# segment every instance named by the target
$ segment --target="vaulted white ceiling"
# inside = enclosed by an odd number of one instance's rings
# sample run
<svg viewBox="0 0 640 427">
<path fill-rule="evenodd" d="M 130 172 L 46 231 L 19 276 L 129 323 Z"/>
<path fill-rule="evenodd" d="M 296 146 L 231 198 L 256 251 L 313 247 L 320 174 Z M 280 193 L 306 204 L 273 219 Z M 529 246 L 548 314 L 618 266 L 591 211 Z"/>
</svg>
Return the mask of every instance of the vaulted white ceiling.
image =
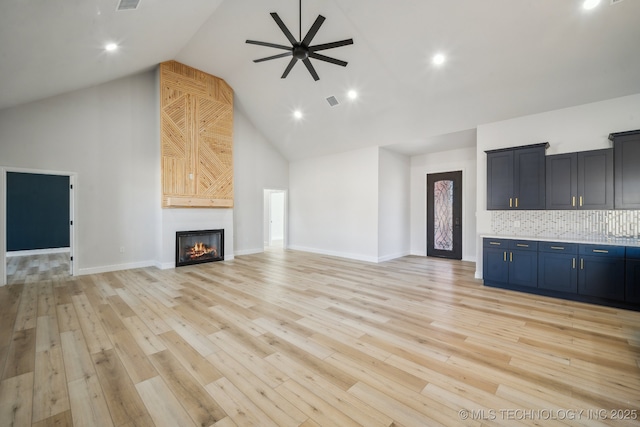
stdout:
<svg viewBox="0 0 640 427">
<path fill-rule="evenodd" d="M 141 0 L 137 10 L 115 12 L 119 0 L 1 0 L 0 5 L 0 109 L 100 83 L 151 68 L 163 61 L 173 59 L 225 79 L 235 90 L 237 107 L 243 110 L 255 126 L 290 160 L 375 145 L 386 146 L 407 154 L 467 146 L 475 143 L 475 128 L 481 124 L 640 92 L 640 0 L 603 1 L 595 10 L 583 11 L 580 0 L 302 0 L 302 36 L 320 13 L 327 18 L 311 44 L 354 38 L 354 44 L 321 53 L 350 62 L 345 68 L 312 59 L 321 80 L 315 82 L 302 64 L 297 64 L 286 79 L 280 78 L 289 60 L 285 58 L 256 64 L 252 60 L 280 53 L 277 49 L 245 44 L 246 39 L 289 44 L 269 13 L 276 11 L 297 38 L 299 29 L 298 0 Z M 448 57 L 442 67 L 433 66 L 430 58 L 439 51 Z M 104 43 L 115 40 L 121 48 L 113 53 L 104 52 Z M 299 122 L 292 118 L 292 111 L 299 108 L 305 116 Z M 358 90 L 358 98 L 351 102 L 345 94 L 350 89 Z M 335 96 L 340 104 L 332 108 L 325 98 Z"/>
</svg>

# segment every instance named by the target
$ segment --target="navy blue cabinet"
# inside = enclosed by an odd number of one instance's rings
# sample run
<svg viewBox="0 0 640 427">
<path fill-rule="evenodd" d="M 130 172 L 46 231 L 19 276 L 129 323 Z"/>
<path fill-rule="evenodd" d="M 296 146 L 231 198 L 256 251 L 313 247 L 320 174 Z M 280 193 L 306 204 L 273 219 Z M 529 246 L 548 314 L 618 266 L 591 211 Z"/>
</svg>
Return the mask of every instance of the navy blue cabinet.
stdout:
<svg viewBox="0 0 640 427">
<path fill-rule="evenodd" d="M 483 273 L 485 285 L 562 298 L 618 307 L 640 310 L 640 247 L 629 247 L 610 245 L 582 244 L 563 242 L 539 242 L 527 240 L 483 238 Z"/>
<path fill-rule="evenodd" d="M 504 239 L 487 239 L 485 238 L 483 242 L 483 273 L 484 281 L 493 283 L 506 285 L 509 279 L 508 258 L 508 240 Z"/>
<path fill-rule="evenodd" d="M 640 130 L 624 132 L 609 134 L 609 138 L 614 144 L 615 172 L 615 209 L 640 209 Z"/>
<path fill-rule="evenodd" d="M 547 156 L 546 161 L 546 209 L 554 210 L 573 209 L 614 209 L 614 152 L 611 148 Z"/>
<path fill-rule="evenodd" d="M 538 287 L 541 289 L 572 293 L 577 293 L 578 274 L 578 245 L 569 243 L 545 242 L 539 242 L 538 267 Z"/>
<path fill-rule="evenodd" d="M 634 304 L 640 304 L 640 247 L 628 247 L 626 251 L 626 267 L 625 290 L 625 301 Z"/>
<path fill-rule="evenodd" d="M 537 242 L 521 240 L 499 239 L 493 239 L 485 238 L 483 241 L 483 275 L 485 284 L 494 286 L 518 288 L 521 287 L 537 287 Z"/>
<path fill-rule="evenodd" d="M 581 295 L 591 296 L 609 299 L 617 301 L 624 301 L 625 287 L 625 247 L 601 245 L 579 245 L 579 256 L 578 293 Z"/>
<path fill-rule="evenodd" d="M 527 210 L 538 210 L 545 209 L 545 194 L 546 190 L 545 183 L 545 170 L 546 166 L 545 153 L 548 143 L 543 143 L 526 146 L 485 151 L 487 155 L 487 210 L 496 210 L 518 209 Z"/>
</svg>

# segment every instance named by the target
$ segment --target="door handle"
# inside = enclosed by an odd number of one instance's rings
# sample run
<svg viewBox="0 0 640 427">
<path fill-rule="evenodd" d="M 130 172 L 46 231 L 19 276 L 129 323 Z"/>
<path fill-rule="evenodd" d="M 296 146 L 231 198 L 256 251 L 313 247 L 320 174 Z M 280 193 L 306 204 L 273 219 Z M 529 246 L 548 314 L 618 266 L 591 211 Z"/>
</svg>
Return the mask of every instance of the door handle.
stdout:
<svg viewBox="0 0 640 427">
<path fill-rule="evenodd" d="M 513 262 L 513 254 L 514 253 L 510 252 L 510 262 Z"/>
<path fill-rule="evenodd" d="M 515 207 L 518 208 L 518 197 L 516 197 L 515 200 Z"/>
<path fill-rule="evenodd" d="M 576 267 L 576 258 L 573 258 L 572 261 L 572 268 L 575 269 Z"/>
<path fill-rule="evenodd" d="M 572 199 L 572 206 L 575 207 L 576 205 L 576 196 L 573 196 Z"/>
<path fill-rule="evenodd" d="M 509 201 L 509 206 L 510 208 L 513 207 L 513 198 L 510 198 Z"/>
<path fill-rule="evenodd" d="M 505 250 L 504 255 L 504 262 L 508 261 L 507 260 L 507 253 Z"/>
<path fill-rule="evenodd" d="M 580 196 L 579 201 L 580 199 L 579 206 L 582 207 L 583 205 L 583 196 Z"/>
</svg>

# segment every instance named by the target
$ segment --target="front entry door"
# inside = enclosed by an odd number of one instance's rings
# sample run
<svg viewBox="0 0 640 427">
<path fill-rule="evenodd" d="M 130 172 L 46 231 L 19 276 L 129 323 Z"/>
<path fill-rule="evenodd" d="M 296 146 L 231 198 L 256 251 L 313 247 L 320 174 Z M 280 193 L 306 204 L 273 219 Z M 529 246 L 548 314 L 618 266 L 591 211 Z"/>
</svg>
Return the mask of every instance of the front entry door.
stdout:
<svg viewBox="0 0 640 427">
<path fill-rule="evenodd" d="M 462 260 L 462 171 L 431 174 L 427 174 L 427 256 L 441 257 Z"/>
</svg>

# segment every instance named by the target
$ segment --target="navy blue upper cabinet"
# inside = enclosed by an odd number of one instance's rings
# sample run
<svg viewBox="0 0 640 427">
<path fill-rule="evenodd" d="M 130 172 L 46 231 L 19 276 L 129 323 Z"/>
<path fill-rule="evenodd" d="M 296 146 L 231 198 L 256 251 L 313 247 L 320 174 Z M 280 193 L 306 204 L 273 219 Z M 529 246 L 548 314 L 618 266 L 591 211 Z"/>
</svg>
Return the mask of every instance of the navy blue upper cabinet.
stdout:
<svg viewBox="0 0 640 427">
<path fill-rule="evenodd" d="M 614 142 L 615 184 L 615 209 L 640 209 L 640 130 L 624 132 L 614 133 L 609 135 L 609 139 Z"/>
<path fill-rule="evenodd" d="M 614 209 L 614 156 L 613 149 L 604 149 L 547 156 L 546 161 L 546 208 L 552 210 L 591 209 Z"/>
<path fill-rule="evenodd" d="M 487 210 L 521 209 L 526 210 L 538 210 L 545 209 L 545 170 L 546 166 L 545 153 L 548 143 L 542 143 L 527 146 L 486 151 L 487 155 Z"/>
</svg>

